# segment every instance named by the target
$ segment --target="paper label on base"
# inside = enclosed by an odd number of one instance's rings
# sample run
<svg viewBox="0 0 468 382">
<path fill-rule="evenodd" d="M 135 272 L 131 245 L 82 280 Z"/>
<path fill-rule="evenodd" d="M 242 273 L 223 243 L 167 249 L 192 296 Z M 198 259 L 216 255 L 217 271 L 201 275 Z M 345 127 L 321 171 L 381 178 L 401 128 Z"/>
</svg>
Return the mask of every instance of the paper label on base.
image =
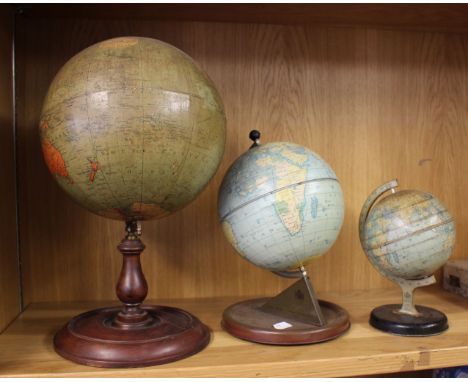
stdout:
<svg viewBox="0 0 468 382">
<path fill-rule="evenodd" d="M 280 322 L 273 324 L 273 327 L 278 330 L 283 330 L 292 327 L 292 325 L 290 323 L 283 321 L 281 322 Z"/>
</svg>

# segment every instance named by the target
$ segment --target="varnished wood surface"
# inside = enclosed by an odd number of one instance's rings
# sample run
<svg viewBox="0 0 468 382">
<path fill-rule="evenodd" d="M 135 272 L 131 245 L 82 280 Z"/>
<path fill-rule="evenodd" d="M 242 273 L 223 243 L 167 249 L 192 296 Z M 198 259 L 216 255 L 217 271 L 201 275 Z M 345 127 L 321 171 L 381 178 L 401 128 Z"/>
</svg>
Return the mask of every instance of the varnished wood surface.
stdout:
<svg viewBox="0 0 468 382">
<path fill-rule="evenodd" d="M 0 8 L 0 49 L 2 53 L 0 57 L 0 178 L 1 211 L 0 216 L 0 333 L 20 311 L 20 295 L 18 269 L 16 206 L 16 181 L 15 170 L 13 125 L 14 123 L 13 104 L 12 57 L 13 21 L 13 13 L 9 6 L 2 4 Z"/>
<path fill-rule="evenodd" d="M 144 223 L 142 239 L 146 246 L 141 258 L 149 287 L 149 298 L 178 298 L 275 294 L 287 285 L 287 281 L 255 267 L 239 257 L 226 241 L 218 224 L 216 205 L 218 187 L 229 165 L 250 146 L 248 134 L 251 129 L 261 130 L 263 141 L 287 140 L 303 144 L 324 157 L 335 170 L 342 185 L 346 205 L 345 220 L 341 234 L 330 252 L 310 265 L 312 279 L 318 291 L 383 288 L 391 286 L 371 266 L 360 248 L 357 223 L 362 203 L 375 187 L 395 177 L 399 179 L 402 188 L 414 188 L 433 193 L 444 202 L 455 217 L 458 233 L 454 257 L 461 258 L 468 253 L 468 204 L 466 200 L 468 159 L 468 35 L 378 30 L 371 29 L 216 23 L 159 22 L 148 20 L 130 20 L 27 19 L 19 17 L 17 26 L 18 116 L 21 254 L 23 261 L 25 302 L 106 299 L 112 299 L 122 260 L 116 248 L 123 234 L 123 224 L 94 216 L 73 203 L 56 185 L 48 173 L 41 157 L 37 128 L 41 104 L 49 83 L 57 71 L 71 56 L 94 42 L 120 35 L 137 35 L 158 38 L 179 47 L 193 57 L 209 74 L 217 86 L 224 101 L 228 124 L 225 156 L 216 176 L 199 198 L 185 209 L 163 220 Z"/>
<path fill-rule="evenodd" d="M 61 5 L 29 4 L 20 6 L 24 16 L 29 18 L 74 17 L 105 19 L 124 19 L 128 18 L 162 20 L 190 21 L 232 22 L 255 23 L 290 24 L 370 26 L 412 29 L 421 29 L 468 30 L 468 6 L 464 4 L 112 4 L 112 6 L 100 4 L 73 4 Z"/>
<path fill-rule="evenodd" d="M 54 376 L 69 377 L 81 376 L 88 377 L 174 377 L 320 377 L 347 376 L 419 370 L 468 364 L 468 300 L 431 288 L 417 292 L 417 302 L 443 311 L 448 316 L 450 328 L 442 335 L 430 337 L 402 337 L 386 334 L 370 327 L 367 322 L 371 309 L 378 305 L 399 302 L 400 296 L 395 287 L 391 290 L 378 290 L 362 292 L 322 293 L 319 297 L 339 304 L 350 312 L 351 329 L 338 339 L 320 344 L 297 346 L 274 346 L 255 344 L 239 340 L 222 331 L 219 323 L 223 309 L 238 298 L 217 298 L 186 300 L 166 300 L 157 302 L 177 306 L 193 312 L 213 330 L 211 342 L 205 350 L 189 358 L 169 364 L 146 368 L 115 370 L 97 369 L 75 364 L 63 359 L 54 352 L 52 345 L 52 336 L 68 319 L 84 310 L 99 307 L 103 303 L 36 303 L 30 306 L 0 338 L 0 374 L 6 376 L 48 377 Z"/>
</svg>

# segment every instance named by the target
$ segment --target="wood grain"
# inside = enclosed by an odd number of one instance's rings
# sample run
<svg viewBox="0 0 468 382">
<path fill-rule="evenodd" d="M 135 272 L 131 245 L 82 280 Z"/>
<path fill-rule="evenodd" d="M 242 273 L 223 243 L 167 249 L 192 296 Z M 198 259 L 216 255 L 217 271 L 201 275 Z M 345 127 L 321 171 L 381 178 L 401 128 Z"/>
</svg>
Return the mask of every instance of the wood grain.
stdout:
<svg viewBox="0 0 468 382">
<path fill-rule="evenodd" d="M 468 35 L 458 34 L 308 26 L 120 20 L 38 19 L 20 17 L 18 21 L 18 92 L 19 190 L 25 302 L 112 299 L 121 261 L 116 247 L 123 234 L 123 224 L 97 217 L 75 205 L 55 184 L 47 172 L 40 154 L 37 126 L 41 104 L 49 83 L 56 72 L 71 56 L 94 42 L 120 35 L 141 35 L 165 40 L 187 52 L 207 71 L 217 86 L 225 103 L 228 124 L 226 150 L 222 164 L 212 182 L 196 201 L 181 211 L 163 220 L 144 223 L 142 239 L 147 248 L 142 255 L 142 263 L 149 286 L 149 298 L 178 298 L 275 294 L 287 285 L 288 281 L 256 268 L 240 258 L 225 240 L 217 220 L 216 203 L 218 187 L 229 165 L 249 147 L 248 131 L 255 128 L 262 131 L 262 141 L 288 140 L 303 144 L 324 157 L 336 171 L 344 190 L 346 209 L 343 230 L 330 252 L 310 265 L 312 281 L 319 292 L 379 288 L 391 286 L 371 266 L 360 248 L 357 224 L 360 209 L 368 194 L 377 186 L 397 176 L 403 188 L 413 188 L 431 192 L 444 202 L 455 217 L 459 233 L 455 251 L 456 259 L 468 254 L 468 237 L 462 233 L 468 228 L 468 207 L 465 196 L 468 185 L 468 125 Z"/>
<path fill-rule="evenodd" d="M 403 372 L 468 364 L 468 348 L 467 317 L 468 300 L 433 288 L 417 291 L 417 302 L 441 310 L 447 314 L 450 327 L 444 334 L 431 337 L 403 337 L 390 335 L 373 329 L 367 322 L 371 309 L 378 305 L 401 301 L 399 294 L 395 288 L 391 290 L 377 290 L 361 292 L 324 293 L 323 297 L 341 305 L 349 311 L 352 323 L 351 328 L 346 334 L 335 340 L 319 344 L 298 346 L 274 346 L 255 344 L 237 339 L 222 331 L 219 324 L 222 310 L 237 299 L 233 298 L 218 298 L 158 301 L 162 303 L 174 304 L 194 313 L 213 330 L 212 341 L 205 350 L 189 358 L 169 364 L 146 368 L 111 370 L 92 368 L 72 363 L 63 359 L 54 352 L 52 344 L 53 334 L 71 317 L 84 310 L 99 307 L 99 303 L 36 303 L 31 305 L 0 338 L 0 373 L 4 376 L 39 377 L 243 377 L 334 377 L 370 374 Z"/>
<path fill-rule="evenodd" d="M 453 31 L 468 31 L 468 6 L 464 4 L 115 4 L 111 6 L 102 4 L 25 4 L 19 5 L 25 18 L 55 18 L 59 17 L 105 19 L 131 19 L 220 22 L 262 23 L 277 24 L 299 24 L 335 26 L 367 26 L 389 28 L 442 30 Z"/>
<path fill-rule="evenodd" d="M 13 15 L 13 11 L 9 6 L 2 4 L 0 8 L 0 49 L 3 53 L 0 57 L 0 74 L 1 78 L 0 97 L 0 192 L 2 204 L 0 219 L 0 333 L 20 311 L 20 296 L 18 266 L 16 209 L 16 181 L 14 147 L 13 81 L 12 76 Z"/>
</svg>

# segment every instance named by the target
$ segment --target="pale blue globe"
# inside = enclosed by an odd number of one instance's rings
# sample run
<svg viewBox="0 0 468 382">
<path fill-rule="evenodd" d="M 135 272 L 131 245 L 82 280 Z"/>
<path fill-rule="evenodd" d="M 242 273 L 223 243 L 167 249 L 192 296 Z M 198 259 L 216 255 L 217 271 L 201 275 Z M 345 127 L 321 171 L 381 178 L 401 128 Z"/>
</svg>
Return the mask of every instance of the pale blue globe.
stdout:
<svg viewBox="0 0 468 382">
<path fill-rule="evenodd" d="M 313 258 L 322 255 L 331 248 L 339 233 L 344 219 L 344 204 L 342 192 L 337 176 L 328 164 L 319 156 L 305 147 L 287 142 L 276 142 L 257 146 L 252 148 L 234 162 L 225 176 L 220 189 L 218 203 L 219 217 L 226 237 L 240 255 L 257 266 L 271 270 L 285 270 L 294 269 L 304 265 Z"/>
</svg>

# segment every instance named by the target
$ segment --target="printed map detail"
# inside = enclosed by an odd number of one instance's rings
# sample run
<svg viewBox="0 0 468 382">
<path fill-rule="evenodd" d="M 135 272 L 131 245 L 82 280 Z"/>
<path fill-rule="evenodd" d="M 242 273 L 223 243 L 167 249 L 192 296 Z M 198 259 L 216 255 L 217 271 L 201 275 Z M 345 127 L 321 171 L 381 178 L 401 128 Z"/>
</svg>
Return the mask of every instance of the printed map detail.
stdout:
<svg viewBox="0 0 468 382">
<path fill-rule="evenodd" d="M 79 203 L 92 212 L 115 219 L 149 219 L 162 217 L 184 206 L 197 196 L 215 173 L 224 151 L 225 133 L 225 118 L 222 102 L 212 82 L 185 53 L 163 42 L 148 38 L 126 37 L 104 41 L 85 49 L 67 62 L 53 80 L 44 103 L 39 128 L 45 162 L 59 185 Z"/>
<path fill-rule="evenodd" d="M 388 277 L 396 277 L 406 279 L 419 279 L 431 275 L 447 261 L 452 252 L 455 241 L 455 225 L 453 219 L 444 205 L 430 194 L 414 190 L 404 190 L 387 196 L 378 202 L 370 212 L 364 225 L 363 246 L 370 261 L 381 273 Z"/>
<path fill-rule="evenodd" d="M 304 147 L 286 142 L 277 142 L 258 146 L 249 150 L 233 164 L 224 178 L 219 195 L 219 213 L 225 235 L 229 241 L 243 257 L 260 267 L 272 270 L 284 270 L 297 267 L 326 252 L 334 242 L 341 228 L 344 215 L 344 207 L 341 189 L 334 172 L 320 157 Z"/>
</svg>

